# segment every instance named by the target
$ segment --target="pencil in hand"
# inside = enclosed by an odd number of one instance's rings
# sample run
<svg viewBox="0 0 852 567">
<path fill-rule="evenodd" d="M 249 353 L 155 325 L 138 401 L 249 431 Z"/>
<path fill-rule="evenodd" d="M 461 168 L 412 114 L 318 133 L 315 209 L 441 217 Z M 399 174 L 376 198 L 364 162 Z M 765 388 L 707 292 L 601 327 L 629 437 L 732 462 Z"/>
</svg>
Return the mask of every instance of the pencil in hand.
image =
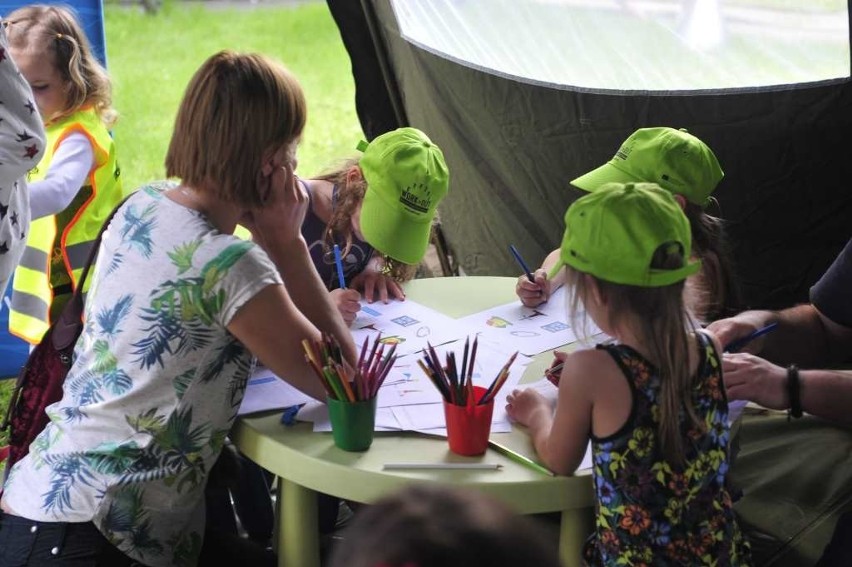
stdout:
<svg viewBox="0 0 852 567">
<path fill-rule="evenodd" d="M 564 363 L 565 362 L 559 362 L 559 363 L 547 369 L 544 374 L 548 381 L 558 387 Z"/>
<path fill-rule="evenodd" d="M 722 349 L 727 353 L 734 353 L 738 351 L 748 344 L 749 342 L 772 331 L 778 327 L 778 322 L 773 322 L 745 336 L 730 342 Z"/>
<path fill-rule="evenodd" d="M 344 273 L 342 263 L 342 259 L 340 249 L 338 244 L 334 244 L 333 249 L 334 257 L 338 279 L 339 289 L 345 289 L 346 285 Z"/>
<path fill-rule="evenodd" d="M 517 262 L 524 272 L 529 281 L 534 283 L 535 281 L 533 274 L 515 246 L 510 243 L 509 247 L 512 254 Z"/>
</svg>

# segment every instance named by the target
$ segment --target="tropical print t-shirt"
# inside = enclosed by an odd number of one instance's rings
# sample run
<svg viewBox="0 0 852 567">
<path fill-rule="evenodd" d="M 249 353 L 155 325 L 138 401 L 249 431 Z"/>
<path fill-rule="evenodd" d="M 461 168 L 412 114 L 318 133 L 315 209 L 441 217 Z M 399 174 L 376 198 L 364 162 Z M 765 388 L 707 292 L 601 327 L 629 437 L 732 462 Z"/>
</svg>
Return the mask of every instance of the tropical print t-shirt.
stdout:
<svg viewBox="0 0 852 567">
<path fill-rule="evenodd" d="M 256 244 L 217 231 L 202 214 L 171 201 L 161 193 L 166 184 L 141 188 L 120 208 L 103 237 L 91 289 L 86 302 L 85 327 L 75 349 L 75 361 L 66 378 L 62 400 L 48 407 L 50 423 L 34 442 L 28 455 L 14 466 L 5 487 L 5 501 L 15 514 L 39 521 L 93 522 L 109 540 L 131 558 L 155 567 L 195 565 L 203 541 L 205 480 L 223 445 L 239 407 L 254 360 L 251 353 L 225 329 L 240 307 L 265 287 L 282 281 L 271 260 Z"/>
<path fill-rule="evenodd" d="M 693 565 L 743 566 L 751 564 L 750 549 L 735 520 L 730 496 L 725 486 L 728 464 L 727 449 L 729 434 L 727 401 L 721 379 L 721 368 L 718 354 L 707 336 L 700 332 L 697 336 L 702 356 L 693 393 L 693 405 L 706 430 L 702 432 L 682 418 L 681 427 L 687 447 L 684 466 L 672 467 L 663 457 L 658 439 L 660 379 L 657 369 L 628 345 L 602 345 L 621 368 L 632 390 L 633 406 L 630 418 L 618 432 L 606 438 L 592 438 L 593 472 L 596 495 L 596 530 L 587 542 L 584 554 L 587 564 L 608 566 Z"/>
</svg>

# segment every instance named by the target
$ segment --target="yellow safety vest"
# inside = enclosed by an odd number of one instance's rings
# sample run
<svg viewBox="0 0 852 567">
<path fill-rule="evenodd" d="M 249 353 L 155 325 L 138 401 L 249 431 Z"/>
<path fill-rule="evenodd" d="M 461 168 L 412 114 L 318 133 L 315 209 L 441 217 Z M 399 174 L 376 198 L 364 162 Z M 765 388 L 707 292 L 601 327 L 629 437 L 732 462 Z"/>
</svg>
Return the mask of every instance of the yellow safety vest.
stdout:
<svg viewBox="0 0 852 567">
<path fill-rule="evenodd" d="M 60 213 L 32 221 L 24 253 L 14 275 L 9 318 L 9 332 L 33 344 L 39 342 L 51 323 L 50 308 L 54 298 L 55 289 L 64 287 L 69 294 L 74 289 L 102 224 L 123 195 L 114 144 L 110 133 L 92 108 L 88 107 L 46 127 L 47 142 L 45 153 L 37 167 L 28 173 L 28 182 L 38 181 L 45 178 L 55 152 L 61 142 L 71 133 L 78 132 L 88 137 L 94 152 L 94 166 L 87 177 L 85 183 L 68 207 Z"/>
</svg>

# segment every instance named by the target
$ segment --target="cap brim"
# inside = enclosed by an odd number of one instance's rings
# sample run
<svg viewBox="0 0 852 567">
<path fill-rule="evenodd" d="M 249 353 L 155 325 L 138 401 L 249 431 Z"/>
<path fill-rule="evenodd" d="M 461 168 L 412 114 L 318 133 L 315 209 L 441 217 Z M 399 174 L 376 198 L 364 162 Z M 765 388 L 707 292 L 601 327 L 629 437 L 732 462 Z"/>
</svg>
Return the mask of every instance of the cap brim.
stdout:
<svg viewBox="0 0 852 567">
<path fill-rule="evenodd" d="M 360 219 L 360 228 L 366 242 L 375 249 L 385 255 L 405 264 L 416 265 L 423 259 L 428 245 L 431 232 L 431 218 L 423 222 L 418 222 L 408 217 L 396 207 L 387 206 L 379 197 L 371 197 L 368 190 L 361 208 Z"/>
<path fill-rule="evenodd" d="M 643 180 L 622 170 L 611 161 L 591 171 L 572 180 L 570 184 L 582 190 L 589 192 L 593 192 L 602 186 L 608 183 L 616 183 L 643 182 Z"/>
</svg>

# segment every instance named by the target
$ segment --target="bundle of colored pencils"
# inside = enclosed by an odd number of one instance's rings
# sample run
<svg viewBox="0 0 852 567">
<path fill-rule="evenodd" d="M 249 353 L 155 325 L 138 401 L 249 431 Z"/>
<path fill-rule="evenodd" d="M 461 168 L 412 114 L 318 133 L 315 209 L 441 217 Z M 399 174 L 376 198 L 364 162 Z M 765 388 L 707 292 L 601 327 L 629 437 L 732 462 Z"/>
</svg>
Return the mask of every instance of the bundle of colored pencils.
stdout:
<svg viewBox="0 0 852 567">
<path fill-rule="evenodd" d="M 356 369 L 352 369 L 350 365 L 343 360 L 341 349 L 333 336 L 323 333 L 320 341 L 305 339 L 302 342 L 306 355 L 306 359 L 320 380 L 329 397 L 342 401 L 351 402 L 364 401 L 374 398 L 396 360 L 396 343 L 385 354 L 385 344 L 380 345 L 381 335 L 377 336 L 367 357 L 369 338 L 363 343 Z"/>
<path fill-rule="evenodd" d="M 447 402 L 455 405 L 468 406 L 486 404 L 493 400 L 508 377 L 510 367 L 519 352 L 512 355 L 478 401 L 474 400 L 473 377 L 473 372 L 478 343 L 478 337 L 474 339 L 472 349 L 468 337 L 465 341 L 462 361 L 460 370 L 456 360 L 455 353 L 451 351 L 446 353 L 446 364 L 442 365 L 434 347 L 427 342 L 428 348 L 423 350 L 425 356 L 422 360 L 418 360 L 418 365 L 436 387 Z"/>
</svg>

